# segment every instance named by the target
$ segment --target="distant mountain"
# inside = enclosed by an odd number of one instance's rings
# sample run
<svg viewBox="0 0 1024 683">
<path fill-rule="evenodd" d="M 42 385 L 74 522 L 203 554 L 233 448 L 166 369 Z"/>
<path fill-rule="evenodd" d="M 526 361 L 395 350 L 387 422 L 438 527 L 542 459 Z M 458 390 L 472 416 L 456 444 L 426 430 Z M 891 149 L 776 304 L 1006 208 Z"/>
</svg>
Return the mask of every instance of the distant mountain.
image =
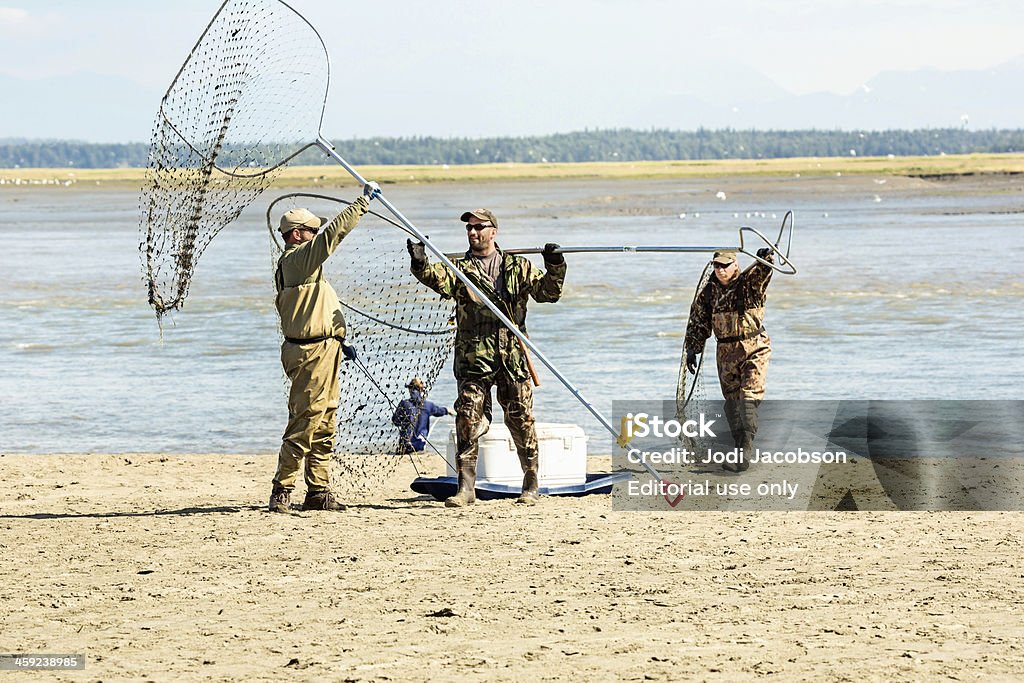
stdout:
<svg viewBox="0 0 1024 683">
<path fill-rule="evenodd" d="M 377 93 L 354 109 L 329 102 L 323 128 L 328 138 L 340 131 L 353 131 L 343 137 L 371 137 L 386 129 L 389 136 L 454 136 L 460 130 L 472 130 L 470 121 L 487 120 L 498 132 L 473 135 L 469 137 L 538 135 L 590 128 L 616 128 L 689 130 L 729 128 L 771 130 L 875 130 L 967 127 L 971 130 L 1024 128 L 1024 56 L 989 69 L 952 71 L 930 69 L 882 72 L 848 95 L 821 93 L 794 96 L 754 69 L 726 62 L 702 65 L 675 84 L 667 75 L 657 93 L 633 83 L 591 92 L 580 82 L 571 90 L 550 92 L 540 99 L 535 90 L 514 90 L 494 99 L 495 109 L 457 107 L 452 111 L 435 106 L 439 92 L 458 85 L 454 82 L 423 84 L 423 92 Z M 162 93 L 122 78 L 93 74 L 31 81 L 0 75 L 0 136 L 8 138 L 76 139 L 93 142 L 149 141 L 151 124 Z M 422 103 L 422 108 L 410 111 L 408 102 Z M 371 117 L 372 126 L 358 120 L 358 116 Z M 458 101 L 457 93 L 441 100 Z"/>
<path fill-rule="evenodd" d="M 967 127 L 971 129 L 1008 128 L 1024 128 L 1024 93 L 1019 86 L 1024 82 L 1024 56 L 995 67 L 978 70 L 942 71 L 931 69 L 908 71 L 888 71 L 879 74 L 849 95 L 822 93 L 803 95 L 784 94 L 777 97 L 745 97 L 739 92 L 733 104 L 715 103 L 704 97 L 691 97 L 671 102 L 660 100 L 649 104 L 650 116 L 664 119 L 657 125 L 666 125 L 665 111 L 673 111 L 674 128 L 723 127 L 789 130 L 815 128 L 819 129 L 870 130 Z"/>
</svg>

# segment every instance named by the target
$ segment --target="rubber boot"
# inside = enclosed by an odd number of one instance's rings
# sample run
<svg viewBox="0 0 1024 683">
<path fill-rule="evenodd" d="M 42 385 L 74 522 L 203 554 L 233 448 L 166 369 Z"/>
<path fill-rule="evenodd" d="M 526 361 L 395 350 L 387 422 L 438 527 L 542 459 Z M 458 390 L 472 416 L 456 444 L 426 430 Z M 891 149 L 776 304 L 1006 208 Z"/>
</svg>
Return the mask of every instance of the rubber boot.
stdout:
<svg viewBox="0 0 1024 683">
<path fill-rule="evenodd" d="M 743 459 L 734 467 L 726 468 L 732 471 L 740 472 L 749 469 L 749 461 L 754 453 L 754 441 L 758 428 L 757 413 L 759 401 L 748 400 L 738 402 L 736 410 L 739 420 L 739 425 L 737 446 L 741 448 L 744 455 Z"/>
<path fill-rule="evenodd" d="M 535 453 L 532 457 L 521 459 L 524 475 L 521 494 L 515 503 L 529 506 L 536 504 L 539 498 L 539 483 L 537 469 L 538 461 L 538 457 Z"/>
<path fill-rule="evenodd" d="M 745 447 L 746 441 L 746 436 L 744 428 L 743 402 L 734 400 L 726 400 L 724 406 L 734 445 L 738 449 L 739 459 L 737 463 L 724 462 L 721 466 L 723 470 L 734 472 L 743 472 L 749 467 L 746 456 L 747 452 Z"/>
<path fill-rule="evenodd" d="M 750 400 L 742 403 L 743 426 L 745 434 L 745 438 L 749 445 L 746 450 L 749 458 L 755 453 L 754 442 L 758 429 L 758 411 L 760 400 Z"/>
<path fill-rule="evenodd" d="M 753 439 L 751 433 L 742 430 L 738 435 L 736 445 L 739 450 L 739 460 L 735 463 L 723 463 L 723 469 L 734 472 L 742 472 L 748 470 L 750 465 L 749 459 L 753 449 Z"/>
<path fill-rule="evenodd" d="M 445 500 L 445 507 L 462 507 L 473 504 L 476 500 L 475 489 L 477 456 L 469 456 L 465 457 L 457 456 L 458 484 L 459 488 L 455 495 Z"/>
</svg>

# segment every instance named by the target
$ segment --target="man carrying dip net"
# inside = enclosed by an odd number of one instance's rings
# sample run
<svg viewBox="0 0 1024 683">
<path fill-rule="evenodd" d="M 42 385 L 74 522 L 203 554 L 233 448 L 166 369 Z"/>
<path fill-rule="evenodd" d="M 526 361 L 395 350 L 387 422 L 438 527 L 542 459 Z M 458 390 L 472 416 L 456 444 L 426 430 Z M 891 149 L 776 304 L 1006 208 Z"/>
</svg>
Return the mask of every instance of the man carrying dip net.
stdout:
<svg viewBox="0 0 1024 683">
<path fill-rule="evenodd" d="M 738 461 L 723 463 L 723 469 L 738 472 L 748 469 L 757 427 L 757 409 L 765 393 L 765 379 L 771 351 L 771 342 L 764 328 L 766 291 L 774 268 L 758 261 L 744 271 L 740 271 L 735 250 L 715 251 L 712 261 L 714 273 L 692 302 L 685 336 L 686 364 L 691 373 L 697 369 L 697 356 L 703 353 L 706 341 L 713 332 L 717 341 L 717 365 L 721 388 L 725 399 L 726 415 L 738 453 Z M 757 251 L 757 258 L 773 264 L 773 249 L 763 248 Z"/>
<path fill-rule="evenodd" d="M 289 210 L 281 217 L 280 228 L 286 246 L 275 271 L 276 304 L 284 337 L 281 350 L 282 365 L 291 383 L 288 405 L 289 419 L 283 437 L 269 505 L 269 511 L 287 513 L 290 509 L 290 496 L 300 469 L 305 462 L 306 497 L 302 506 L 307 510 L 344 510 L 330 491 L 330 461 L 333 453 L 339 395 L 339 371 L 342 355 L 347 359 L 355 359 L 355 349 L 344 344 L 346 325 L 337 293 L 323 275 L 323 264 L 368 210 L 369 201 L 380 192 L 376 183 L 368 183 L 360 197 L 329 222 L 302 208 Z"/>
</svg>

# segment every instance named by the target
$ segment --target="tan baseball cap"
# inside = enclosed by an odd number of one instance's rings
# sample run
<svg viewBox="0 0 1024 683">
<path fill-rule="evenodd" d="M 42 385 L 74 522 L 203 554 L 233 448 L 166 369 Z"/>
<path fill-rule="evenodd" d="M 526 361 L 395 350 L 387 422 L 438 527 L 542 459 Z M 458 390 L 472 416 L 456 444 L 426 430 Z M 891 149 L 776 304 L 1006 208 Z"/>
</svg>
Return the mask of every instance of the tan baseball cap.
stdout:
<svg viewBox="0 0 1024 683">
<path fill-rule="evenodd" d="M 297 208 L 287 211 L 282 215 L 279 228 L 280 232 L 285 233 L 293 229 L 301 227 L 314 228 L 319 228 L 329 222 L 329 219 L 322 217 L 317 217 L 307 209 L 303 208 Z"/>
<path fill-rule="evenodd" d="M 714 253 L 712 262 L 725 265 L 733 263 L 737 261 L 736 252 L 730 250 L 728 251 L 718 251 Z"/>
<path fill-rule="evenodd" d="M 497 219 L 491 211 L 487 209 L 482 208 L 464 212 L 459 220 L 465 222 L 469 222 L 470 218 L 475 217 L 482 221 L 489 221 L 497 229 L 498 225 Z"/>
</svg>

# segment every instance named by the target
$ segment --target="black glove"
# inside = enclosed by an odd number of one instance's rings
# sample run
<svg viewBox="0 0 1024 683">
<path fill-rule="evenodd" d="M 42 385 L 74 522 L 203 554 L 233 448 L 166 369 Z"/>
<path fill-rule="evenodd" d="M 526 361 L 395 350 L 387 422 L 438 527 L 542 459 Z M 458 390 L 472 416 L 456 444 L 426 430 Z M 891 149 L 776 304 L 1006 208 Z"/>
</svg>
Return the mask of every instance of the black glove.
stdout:
<svg viewBox="0 0 1024 683">
<path fill-rule="evenodd" d="M 697 358 L 698 354 L 693 350 L 687 348 L 686 357 L 686 365 L 688 372 L 692 373 L 696 372 L 697 366 Z"/>
<path fill-rule="evenodd" d="M 555 243 L 546 243 L 542 253 L 543 258 L 546 265 L 550 266 L 563 264 L 565 260 L 563 255 L 555 250 L 559 249 L 559 245 Z"/>
<path fill-rule="evenodd" d="M 370 181 L 363 186 L 363 194 L 370 201 L 381 195 L 382 192 L 378 182 Z"/>
<path fill-rule="evenodd" d="M 343 342 L 342 345 L 342 352 L 344 357 L 346 361 L 354 361 L 358 359 L 356 349 L 352 346 L 348 345 Z"/>
<path fill-rule="evenodd" d="M 407 239 L 407 248 L 411 257 L 412 266 L 417 269 L 421 269 L 426 265 L 427 261 L 426 253 L 424 244 L 419 242 L 414 243 L 411 239 Z"/>
<path fill-rule="evenodd" d="M 757 257 L 767 260 L 771 260 L 771 256 L 773 249 L 766 247 L 759 249 L 756 253 Z"/>
</svg>

